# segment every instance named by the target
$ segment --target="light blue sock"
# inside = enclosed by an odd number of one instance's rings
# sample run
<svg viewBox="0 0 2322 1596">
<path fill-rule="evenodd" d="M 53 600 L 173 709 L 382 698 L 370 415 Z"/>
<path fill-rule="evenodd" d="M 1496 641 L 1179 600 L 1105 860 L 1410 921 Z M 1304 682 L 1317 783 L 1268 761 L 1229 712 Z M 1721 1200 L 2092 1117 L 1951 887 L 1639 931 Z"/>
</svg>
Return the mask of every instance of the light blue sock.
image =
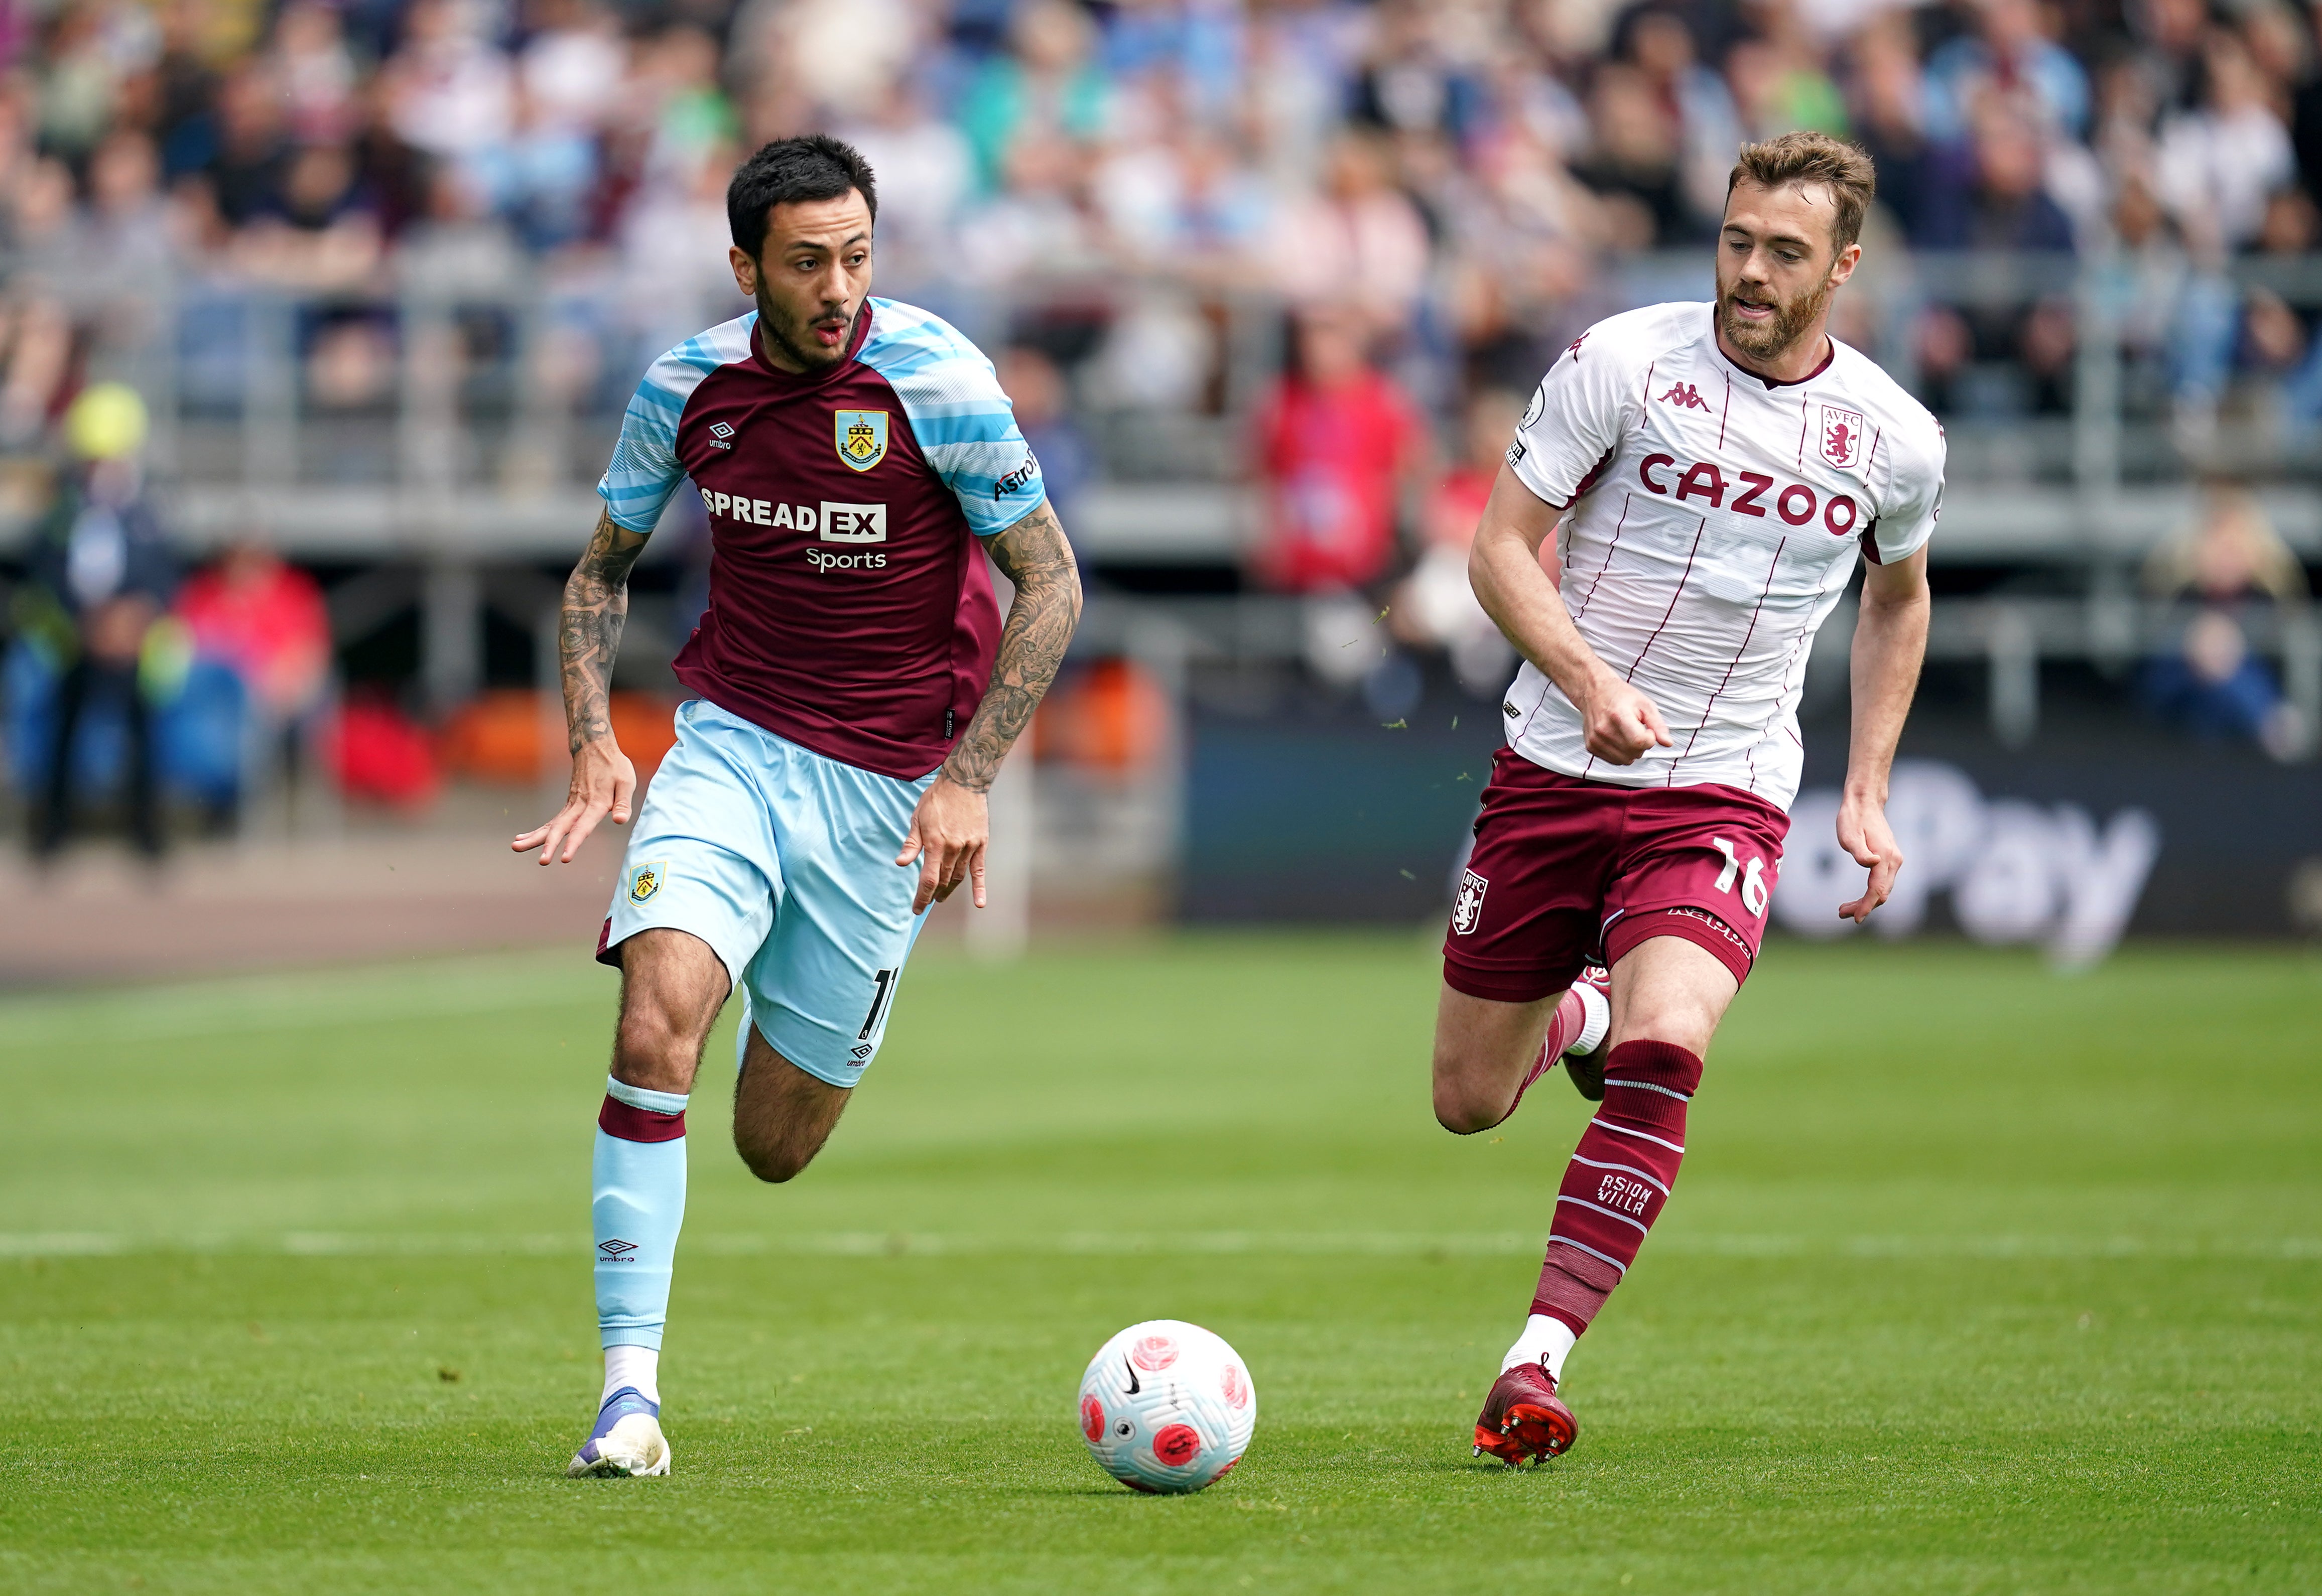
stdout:
<svg viewBox="0 0 2322 1596">
<path fill-rule="evenodd" d="M 602 1345 L 661 1347 L 686 1192 L 685 1095 L 648 1090 L 609 1080 L 595 1141 L 592 1172 L 596 1296 Z"/>
</svg>

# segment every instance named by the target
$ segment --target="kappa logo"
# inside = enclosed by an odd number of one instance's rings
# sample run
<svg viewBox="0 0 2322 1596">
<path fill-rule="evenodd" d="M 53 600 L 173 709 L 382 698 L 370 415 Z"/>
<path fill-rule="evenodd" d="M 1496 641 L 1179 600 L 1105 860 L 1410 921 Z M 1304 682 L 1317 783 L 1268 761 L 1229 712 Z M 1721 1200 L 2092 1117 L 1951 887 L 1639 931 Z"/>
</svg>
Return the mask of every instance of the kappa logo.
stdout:
<svg viewBox="0 0 2322 1596">
<path fill-rule="evenodd" d="M 879 464 L 887 451 L 889 437 L 888 413 L 884 411 L 841 410 L 834 413 L 836 452 L 848 468 L 859 472 L 868 471 Z"/>
<path fill-rule="evenodd" d="M 1696 408 L 1706 411 L 1710 409 L 1693 385 L 1683 382 L 1673 382 L 1670 388 L 1659 397 L 1657 402 L 1673 402 L 1680 408 Z"/>
<path fill-rule="evenodd" d="M 626 1254 L 638 1250 L 637 1245 L 622 1239 L 615 1238 L 598 1244 L 598 1250 L 612 1261 L 624 1261 Z"/>
<path fill-rule="evenodd" d="M 1452 912 L 1451 924 L 1454 934 L 1464 935 L 1473 931 L 1479 921 L 1482 904 L 1488 887 L 1488 880 L 1470 870 L 1464 870 Z"/>
<path fill-rule="evenodd" d="M 1864 419 L 1860 412 L 1823 404 L 1820 407 L 1821 455 L 1832 465 L 1843 469 L 1854 466 L 1860 459 Z"/>
<path fill-rule="evenodd" d="M 627 895 L 633 904 L 643 905 L 655 896 L 664 883 L 668 872 L 666 862 L 656 861 L 641 863 L 632 873 Z"/>
<path fill-rule="evenodd" d="M 736 429 L 722 421 L 709 426 L 711 447 L 730 451 L 733 446 L 732 440 L 736 435 Z"/>
</svg>

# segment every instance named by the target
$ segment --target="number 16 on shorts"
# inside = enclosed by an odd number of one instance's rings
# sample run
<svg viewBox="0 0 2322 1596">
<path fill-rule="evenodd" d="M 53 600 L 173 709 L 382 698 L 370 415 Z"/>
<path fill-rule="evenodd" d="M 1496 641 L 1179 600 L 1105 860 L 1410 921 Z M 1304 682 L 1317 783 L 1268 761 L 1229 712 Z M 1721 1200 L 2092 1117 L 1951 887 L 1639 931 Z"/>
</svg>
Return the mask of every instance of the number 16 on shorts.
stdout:
<svg viewBox="0 0 2322 1596">
<path fill-rule="evenodd" d="M 1723 864 L 1713 885 L 1714 891 L 1731 895 L 1739 876 L 1741 903 L 1752 917 L 1763 916 L 1769 900 L 1769 891 L 1763 878 L 1764 863 L 1762 859 L 1752 857 L 1744 862 L 1732 843 L 1722 837 L 1712 837 L 1709 843 L 1723 855 Z"/>
</svg>

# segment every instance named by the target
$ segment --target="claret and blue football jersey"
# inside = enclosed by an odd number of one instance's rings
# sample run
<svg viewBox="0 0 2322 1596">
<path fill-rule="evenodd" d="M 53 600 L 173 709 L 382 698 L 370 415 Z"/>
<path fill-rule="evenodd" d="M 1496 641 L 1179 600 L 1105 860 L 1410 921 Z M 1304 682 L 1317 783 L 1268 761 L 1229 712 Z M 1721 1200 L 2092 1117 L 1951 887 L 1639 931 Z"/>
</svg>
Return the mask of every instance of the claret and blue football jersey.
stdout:
<svg viewBox="0 0 2322 1596">
<path fill-rule="evenodd" d="M 599 490 L 617 524 L 648 534 L 684 477 L 703 497 L 713 535 L 708 610 L 674 662 L 679 680 L 708 701 L 814 752 L 881 774 L 916 780 L 938 766 L 972 716 L 990 679 L 1001 624 L 977 539 L 1001 532 L 1042 503 L 1045 484 L 990 362 L 954 328 L 928 313 L 889 299 L 869 298 L 859 314 L 849 355 L 823 372 L 800 375 L 768 365 L 756 346 L 754 312 L 701 333 L 655 360 L 636 390 Z"/>
</svg>

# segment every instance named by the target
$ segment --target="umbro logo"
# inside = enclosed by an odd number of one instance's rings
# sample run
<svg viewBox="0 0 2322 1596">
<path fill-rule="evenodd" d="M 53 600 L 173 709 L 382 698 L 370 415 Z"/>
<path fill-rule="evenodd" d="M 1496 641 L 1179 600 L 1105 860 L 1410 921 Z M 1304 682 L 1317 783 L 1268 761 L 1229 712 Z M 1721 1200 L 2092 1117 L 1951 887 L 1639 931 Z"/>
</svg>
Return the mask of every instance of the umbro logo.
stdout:
<svg viewBox="0 0 2322 1596">
<path fill-rule="evenodd" d="M 726 423 L 720 422 L 712 424 L 708 429 L 711 435 L 711 446 L 729 451 L 733 446 L 731 440 L 736 436 L 736 429 Z"/>
<path fill-rule="evenodd" d="M 873 1051 L 873 1047 L 868 1044 L 855 1045 L 851 1049 L 852 1056 L 858 1061 L 867 1058 Z"/>
<path fill-rule="evenodd" d="M 1701 397 L 1694 385 L 1682 382 L 1674 382 L 1668 391 L 1659 396 L 1658 402 L 1675 402 L 1678 408 L 1692 407 L 1705 411 L 1710 408 Z"/>
<path fill-rule="evenodd" d="M 597 1249 L 612 1260 L 621 1260 L 628 1254 L 638 1250 L 638 1245 L 617 1238 L 599 1243 Z"/>
</svg>

